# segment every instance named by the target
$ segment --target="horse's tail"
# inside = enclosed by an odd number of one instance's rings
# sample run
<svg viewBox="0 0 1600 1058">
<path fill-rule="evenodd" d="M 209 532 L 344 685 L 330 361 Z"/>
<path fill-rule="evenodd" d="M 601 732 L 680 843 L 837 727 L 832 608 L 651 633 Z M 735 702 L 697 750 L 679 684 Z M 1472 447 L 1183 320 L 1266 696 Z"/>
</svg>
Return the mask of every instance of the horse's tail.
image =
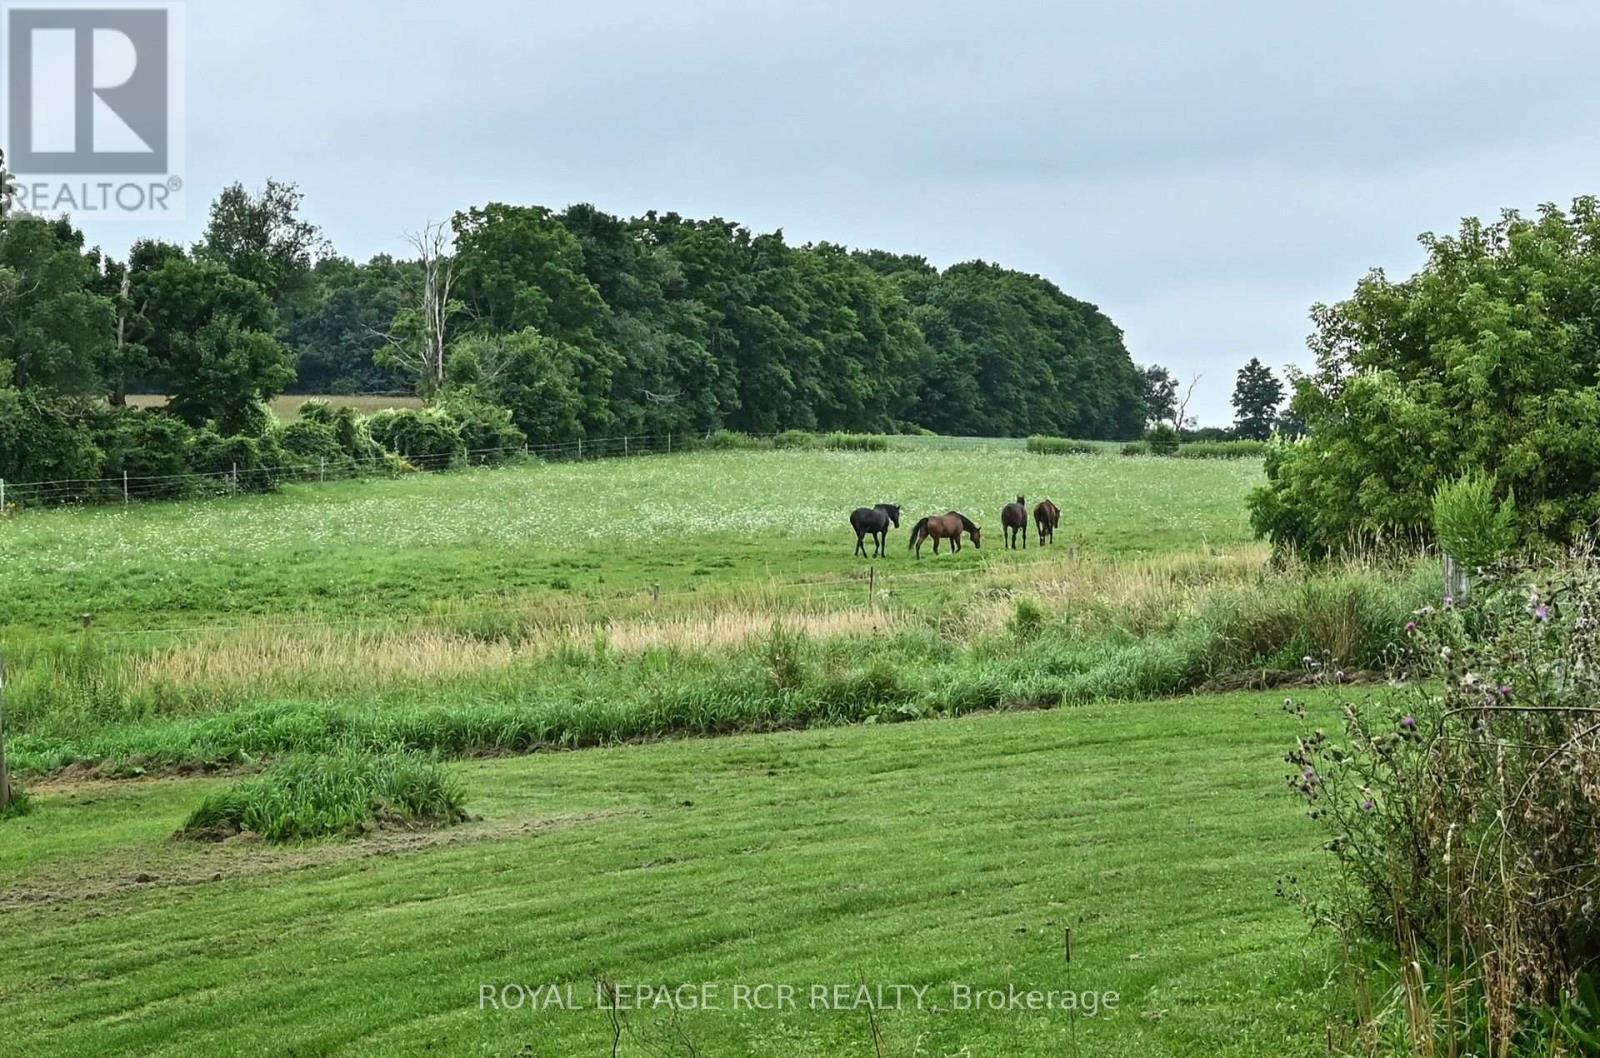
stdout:
<svg viewBox="0 0 1600 1058">
<path fill-rule="evenodd" d="M 913 547 L 926 535 L 928 518 L 924 517 L 917 522 L 912 529 L 908 544 L 908 549 Z"/>
</svg>

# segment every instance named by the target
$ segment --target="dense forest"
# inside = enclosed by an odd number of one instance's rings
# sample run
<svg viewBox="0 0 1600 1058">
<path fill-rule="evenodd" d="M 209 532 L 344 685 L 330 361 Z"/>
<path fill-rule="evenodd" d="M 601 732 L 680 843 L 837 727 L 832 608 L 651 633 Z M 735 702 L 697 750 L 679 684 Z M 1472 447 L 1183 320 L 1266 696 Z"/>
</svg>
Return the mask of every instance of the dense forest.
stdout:
<svg viewBox="0 0 1600 1058">
<path fill-rule="evenodd" d="M 584 204 L 563 211 L 491 202 L 410 235 L 411 253 L 359 263 L 338 255 L 303 214 L 295 186 L 271 181 L 259 192 L 231 186 L 213 203 L 203 238 L 193 246 L 140 240 L 121 261 L 89 246 L 69 220 L 12 214 L 0 231 L 0 478 L 89 477 L 104 473 L 260 462 L 281 442 L 262 402 L 285 390 L 304 393 L 417 392 L 457 433 L 539 444 L 618 434 L 703 434 L 721 427 L 761 434 L 789 429 L 1130 438 L 1163 411 L 1152 404 L 1149 375 L 1133 365 L 1117 327 L 1102 313 L 1040 277 L 977 261 L 939 270 L 922 258 L 820 244 L 790 245 L 781 232 L 759 234 L 730 221 L 653 213 L 625 220 Z M 167 406 L 148 413 L 126 406 L 128 393 L 165 394 Z"/>
<path fill-rule="evenodd" d="M 583 204 L 563 211 L 495 204 L 458 214 L 453 222 L 457 341 L 516 335 L 530 328 L 548 340 L 539 387 L 572 405 L 546 417 L 590 433 L 692 431 L 721 427 L 765 433 L 789 428 L 889 430 L 918 426 L 943 433 L 1019 435 L 1034 432 L 1096 438 L 1134 436 L 1144 425 L 1141 382 L 1114 324 L 1095 307 L 1067 296 L 1047 280 L 976 261 L 939 271 L 920 258 L 849 250 L 829 244 L 791 246 L 781 232 L 758 235 L 732 222 L 652 213 L 624 220 Z M 385 328 L 408 304 L 408 275 L 418 263 L 379 257 L 363 265 L 333 255 L 317 261 L 305 292 L 283 305 L 285 342 L 298 353 L 297 392 L 345 392 L 412 388 L 419 379 L 383 362 Z"/>
</svg>

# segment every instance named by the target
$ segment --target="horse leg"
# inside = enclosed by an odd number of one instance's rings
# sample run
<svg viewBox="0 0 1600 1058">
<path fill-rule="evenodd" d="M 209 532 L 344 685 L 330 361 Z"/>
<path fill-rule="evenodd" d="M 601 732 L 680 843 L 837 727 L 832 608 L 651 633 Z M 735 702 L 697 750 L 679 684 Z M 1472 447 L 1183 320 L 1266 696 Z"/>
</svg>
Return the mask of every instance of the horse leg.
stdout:
<svg viewBox="0 0 1600 1058">
<path fill-rule="evenodd" d="M 1027 529 L 1027 524 L 1025 520 L 1019 530 L 1022 538 L 1022 549 L 1026 550 L 1027 546 L 1027 540 L 1028 536 Z"/>
<path fill-rule="evenodd" d="M 857 542 L 855 546 L 854 554 L 859 554 L 865 557 L 864 538 L 864 533 L 858 530 L 857 533 Z"/>
<path fill-rule="evenodd" d="M 880 557 L 886 557 L 887 553 L 886 549 L 887 541 L 887 536 L 888 530 L 884 529 L 878 535 L 878 550 Z"/>
</svg>

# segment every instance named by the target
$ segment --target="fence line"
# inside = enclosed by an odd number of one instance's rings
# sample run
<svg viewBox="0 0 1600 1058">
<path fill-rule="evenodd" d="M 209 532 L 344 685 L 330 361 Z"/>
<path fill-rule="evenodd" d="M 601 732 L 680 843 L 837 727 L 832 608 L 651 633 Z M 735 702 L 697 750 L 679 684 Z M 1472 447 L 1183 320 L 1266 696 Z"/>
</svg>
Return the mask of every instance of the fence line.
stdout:
<svg viewBox="0 0 1600 1058">
<path fill-rule="evenodd" d="M 387 467 L 382 460 L 362 460 L 346 457 L 242 468 L 235 463 L 229 470 L 92 478 L 67 478 L 22 482 L 0 480 L 0 515 L 28 505 L 110 504 L 138 499 L 178 498 L 180 494 L 219 495 L 290 483 L 324 482 L 369 477 L 398 476 L 403 473 Z M 698 438 L 670 433 L 662 434 L 630 434 L 573 441 L 471 449 L 461 453 L 442 453 L 402 456 L 413 470 L 438 472 L 465 467 L 485 467 L 526 457 L 547 461 L 613 458 L 681 451 L 700 443 Z M 750 434 L 754 439 L 775 436 L 771 434 Z"/>
</svg>

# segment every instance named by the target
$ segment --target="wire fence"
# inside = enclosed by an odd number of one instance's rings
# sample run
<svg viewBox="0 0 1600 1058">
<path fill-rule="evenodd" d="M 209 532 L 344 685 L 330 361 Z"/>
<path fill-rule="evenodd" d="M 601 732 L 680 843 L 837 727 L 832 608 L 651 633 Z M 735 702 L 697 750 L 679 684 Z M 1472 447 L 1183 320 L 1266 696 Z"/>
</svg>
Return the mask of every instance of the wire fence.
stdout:
<svg viewBox="0 0 1600 1058">
<path fill-rule="evenodd" d="M 462 452 L 402 454 L 403 464 L 386 458 L 319 457 L 272 465 L 238 465 L 213 471 L 89 478 L 72 478 L 19 482 L 0 479 L 0 516 L 32 507 L 128 503 L 139 500 L 213 497 L 267 491 L 292 483 L 318 483 L 376 477 L 397 477 L 412 471 L 437 472 L 526 461 L 574 461 L 672 453 L 704 445 L 698 436 L 668 433 L 592 438 L 570 442 L 473 449 Z"/>
</svg>

